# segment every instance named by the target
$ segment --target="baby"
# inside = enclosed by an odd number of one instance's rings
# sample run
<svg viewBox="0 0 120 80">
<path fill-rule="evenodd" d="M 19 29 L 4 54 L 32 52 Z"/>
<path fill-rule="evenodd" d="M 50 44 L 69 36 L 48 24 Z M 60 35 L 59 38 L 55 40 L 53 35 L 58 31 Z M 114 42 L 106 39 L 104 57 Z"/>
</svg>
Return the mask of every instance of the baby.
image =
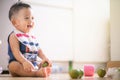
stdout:
<svg viewBox="0 0 120 80">
<path fill-rule="evenodd" d="M 15 29 L 9 34 L 8 39 L 8 47 L 9 63 L 8 68 L 12 76 L 16 76 L 35 77 L 46 77 L 50 75 L 51 73 L 51 67 L 52 63 L 51 62 L 43 53 L 35 36 L 31 35 L 30 32 L 31 30 L 34 26 L 34 17 L 32 12 L 31 7 L 29 4 L 21 2 L 16 2 L 18 3 L 13 4 L 10 9 L 9 12 L 9 18 L 11 22 Z M 41 63 L 38 63 L 37 61 L 37 57 L 40 57 L 42 59 Z M 47 67 L 42 67 L 42 66 L 44 62 L 46 62 L 48 63 Z"/>
</svg>

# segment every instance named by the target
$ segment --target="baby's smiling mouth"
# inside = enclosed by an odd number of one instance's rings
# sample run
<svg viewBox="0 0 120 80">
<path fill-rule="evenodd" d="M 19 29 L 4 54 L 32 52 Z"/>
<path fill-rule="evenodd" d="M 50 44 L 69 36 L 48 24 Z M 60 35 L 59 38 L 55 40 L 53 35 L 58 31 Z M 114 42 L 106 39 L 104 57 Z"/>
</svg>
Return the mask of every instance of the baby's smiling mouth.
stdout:
<svg viewBox="0 0 120 80">
<path fill-rule="evenodd" d="M 28 28 L 32 28 L 32 25 L 27 25 Z"/>
</svg>

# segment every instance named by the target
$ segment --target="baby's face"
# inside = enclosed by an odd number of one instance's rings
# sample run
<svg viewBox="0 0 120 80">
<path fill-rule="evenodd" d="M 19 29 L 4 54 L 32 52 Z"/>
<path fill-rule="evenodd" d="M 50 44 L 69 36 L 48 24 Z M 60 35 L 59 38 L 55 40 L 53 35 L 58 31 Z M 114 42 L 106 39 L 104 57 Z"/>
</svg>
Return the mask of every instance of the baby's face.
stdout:
<svg viewBox="0 0 120 80">
<path fill-rule="evenodd" d="M 14 26 L 19 30 L 25 33 L 27 33 L 33 28 L 34 24 L 34 19 L 33 14 L 30 8 L 24 8 L 20 10 L 19 9 L 18 14 L 15 15 L 15 20 L 14 18 L 15 25 Z"/>
</svg>

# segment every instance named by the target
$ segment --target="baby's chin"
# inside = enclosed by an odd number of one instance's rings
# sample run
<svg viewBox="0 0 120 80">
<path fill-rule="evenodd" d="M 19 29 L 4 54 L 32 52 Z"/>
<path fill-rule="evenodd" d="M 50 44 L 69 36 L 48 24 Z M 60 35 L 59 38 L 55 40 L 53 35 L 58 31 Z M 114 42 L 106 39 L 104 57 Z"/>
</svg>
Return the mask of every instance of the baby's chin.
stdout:
<svg viewBox="0 0 120 80">
<path fill-rule="evenodd" d="M 26 33 L 32 32 L 31 31 L 31 29 L 27 29 L 23 32 Z"/>
<path fill-rule="evenodd" d="M 29 32 L 34 28 L 32 27 L 27 27 L 26 33 L 27 32 L 28 33 Z"/>
<path fill-rule="evenodd" d="M 31 29 L 30 29 L 25 32 L 26 33 L 28 33 L 32 31 Z"/>
</svg>

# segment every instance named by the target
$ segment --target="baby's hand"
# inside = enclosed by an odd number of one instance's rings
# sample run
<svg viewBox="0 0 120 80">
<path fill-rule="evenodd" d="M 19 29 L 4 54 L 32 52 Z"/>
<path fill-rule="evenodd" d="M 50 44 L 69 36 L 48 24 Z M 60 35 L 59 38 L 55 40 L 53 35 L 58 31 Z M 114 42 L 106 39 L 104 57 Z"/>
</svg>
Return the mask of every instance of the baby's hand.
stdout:
<svg viewBox="0 0 120 80">
<path fill-rule="evenodd" d="M 33 64 L 29 61 L 26 61 L 22 63 L 23 65 L 24 70 L 27 72 L 33 71 L 34 69 L 34 68 Z"/>
<path fill-rule="evenodd" d="M 49 60 L 44 60 L 40 63 L 40 67 L 52 67 L 52 62 Z"/>
</svg>

